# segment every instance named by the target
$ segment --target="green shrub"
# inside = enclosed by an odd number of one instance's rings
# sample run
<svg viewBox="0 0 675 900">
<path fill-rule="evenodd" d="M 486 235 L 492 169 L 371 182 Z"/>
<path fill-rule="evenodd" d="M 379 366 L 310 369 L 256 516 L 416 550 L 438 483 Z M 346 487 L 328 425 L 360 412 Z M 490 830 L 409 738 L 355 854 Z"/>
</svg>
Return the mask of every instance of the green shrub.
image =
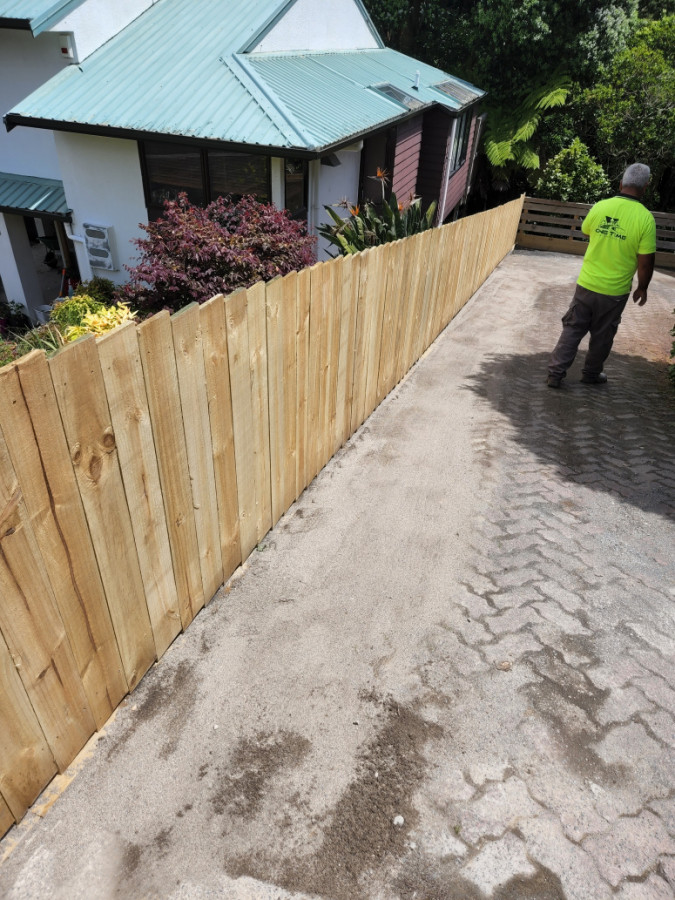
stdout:
<svg viewBox="0 0 675 900">
<path fill-rule="evenodd" d="M 14 361 L 18 358 L 17 350 L 17 346 L 15 342 L 0 337 L 0 367 L 8 364 Z"/>
<path fill-rule="evenodd" d="M 76 327 L 81 325 L 84 317 L 88 314 L 100 312 L 104 307 L 104 303 L 87 294 L 74 294 L 73 296 L 58 302 L 54 305 L 50 314 L 50 321 L 56 324 L 62 333 L 69 327 Z"/>
<path fill-rule="evenodd" d="M 112 280 L 96 276 L 87 282 L 81 282 L 73 292 L 74 297 L 86 295 L 106 305 L 112 305 L 116 296 L 117 287 Z"/>
<path fill-rule="evenodd" d="M 585 144 L 581 142 L 579 138 L 575 138 L 569 147 L 559 152 L 546 164 L 535 187 L 536 196 L 548 199 L 584 203 L 593 203 L 611 194 L 611 184 L 602 166 L 592 159 Z"/>
<path fill-rule="evenodd" d="M 324 207 L 333 220 L 333 224 L 324 223 L 318 227 L 318 233 L 331 244 L 337 247 L 340 254 L 347 255 L 359 252 L 369 247 L 377 246 L 417 234 L 432 227 L 436 208 L 435 202 L 430 205 L 426 212 L 422 211 L 421 198 L 417 198 L 404 208 L 397 200 L 396 196 L 392 193 L 389 200 L 383 200 L 380 213 L 373 204 L 366 203 L 362 210 L 358 207 L 349 207 L 350 217 L 342 219 L 331 207 Z"/>
</svg>

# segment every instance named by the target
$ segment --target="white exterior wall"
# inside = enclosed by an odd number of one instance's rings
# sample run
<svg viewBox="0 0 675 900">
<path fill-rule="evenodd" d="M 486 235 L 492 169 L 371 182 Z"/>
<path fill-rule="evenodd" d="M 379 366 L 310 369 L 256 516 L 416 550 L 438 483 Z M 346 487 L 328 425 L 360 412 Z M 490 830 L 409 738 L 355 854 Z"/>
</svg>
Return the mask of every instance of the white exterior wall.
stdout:
<svg viewBox="0 0 675 900">
<path fill-rule="evenodd" d="M 137 260 L 137 248 L 131 243 L 132 239 L 145 236 L 138 223 L 147 223 L 147 211 L 145 207 L 138 147 L 135 141 L 77 134 L 57 133 L 55 139 L 67 201 L 73 212 L 72 231 L 82 280 L 88 280 L 94 275 L 105 276 L 119 285 L 129 279 L 124 265 L 133 265 Z M 116 270 L 111 272 L 99 269 L 92 271 L 88 261 L 84 243 L 76 238 L 82 236 L 83 223 L 112 227 L 111 242 Z"/>
<path fill-rule="evenodd" d="M 88 0 L 49 29 L 53 34 L 73 33 L 74 37 L 76 60 L 83 60 L 93 52 L 154 4 L 158 0 Z"/>
<path fill-rule="evenodd" d="M 380 46 L 354 0 L 321 0 L 320 4 L 315 0 L 298 0 L 291 8 L 260 42 L 254 49 L 254 52 L 279 52 L 295 50 L 311 51 L 372 49 Z"/>
<path fill-rule="evenodd" d="M 67 65 L 61 54 L 58 35 L 43 33 L 36 38 L 28 31 L 0 29 L 0 115 L 3 115 L 24 98 Z M 52 132 L 41 129 L 18 127 L 8 133 L 0 122 L 0 171 L 16 174 L 60 179 L 57 156 Z"/>
<path fill-rule="evenodd" d="M 309 189 L 310 217 L 309 224 L 311 233 L 315 234 L 319 224 L 332 221 L 324 207 L 333 205 L 345 199 L 351 204 L 355 204 L 358 198 L 358 194 L 361 154 L 361 143 L 354 145 L 354 150 L 345 149 L 336 153 L 341 165 L 334 167 L 321 165 L 320 161 L 311 161 L 310 166 L 310 180 Z M 324 260 L 331 257 L 327 250 L 330 245 L 320 237 L 317 247 L 318 260 Z M 336 212 L 343 217 L 348 214 L 345 209 L 337 208 Z M 335 256 L 336 248 L 332 247 L 331 254 Z"/>
</svg>

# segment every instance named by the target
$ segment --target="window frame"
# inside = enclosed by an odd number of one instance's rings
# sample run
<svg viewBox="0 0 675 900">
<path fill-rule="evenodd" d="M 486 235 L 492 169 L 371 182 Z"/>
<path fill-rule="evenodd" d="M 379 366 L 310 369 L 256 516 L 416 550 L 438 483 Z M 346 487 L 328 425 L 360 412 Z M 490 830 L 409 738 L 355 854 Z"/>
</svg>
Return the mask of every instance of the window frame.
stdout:
<svg viewBox="0 0 675 900">
<path fill-rule="evenodd" d="M 204 207 L 223 194 L 219 193 L 213 194 L 209 161 L 209 152 L 219 150 L 215 147 L 200 147 L 188 142 L 162 141 L 161 138 L 156 140 L 138 140 L 138 147 L 144 191 L 144 199 L 149 220 L 153 221 L 163 214 L 163 205 L 152 202 L 150 187 L 151 181 L 150 168 L 146 154 L 146 148 L 148 144 L 162 144 L 167 147 L 173 147 L 177 149 L 186 148 L 193 152 L 199 153 L 200 158 L 201 186 L 204 197 Z M 260 202 L 272 203 L 272 173 L 271 156 L 264 154 L 245 153 L 238 151 L 230 151 L 224 148 L 221 152 L 239 156 L 261 157 L 266 163 L 266 184 L 267 198 Z"/>
<path fill-rule="evenodd" d="M 450 149 L 448 173 L 450 177 L 456 173 L 466 163 L 468 156 L 468 148 L 473 118 L 471 109 L 465 111 L 459 116 L 455 120 L 456 125 L 451 134 L 452 146 Z"/>
</svg>

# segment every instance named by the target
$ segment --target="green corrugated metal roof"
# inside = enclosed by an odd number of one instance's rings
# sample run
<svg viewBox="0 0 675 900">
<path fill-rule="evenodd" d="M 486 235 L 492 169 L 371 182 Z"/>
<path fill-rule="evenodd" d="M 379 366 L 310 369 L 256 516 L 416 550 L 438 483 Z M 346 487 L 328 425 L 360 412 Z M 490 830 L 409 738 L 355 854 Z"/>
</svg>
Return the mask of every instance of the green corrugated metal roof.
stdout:
<svg viewBox="0 0 675 900">
<path fill-rule="evenodd" d="M 16 23 L 22 23 L 36 35 L 45 30 L 57 22 L 73 9 L 79 6 L 85 0 L 0 0 L 0 28 L 3 20 L 9 20 Z"/>
<path fill-rule="evenodd" d="M 69 210 L 66 200 L 62 182 L 57 180 L 4 173 L 0 173 L 0 211 L 18 214 L 42 214 L 46 216 L 65 219 L 69 219 Z"/>
<path fill-rule="evenodd" d="M 160 0 L 80 65 L 67 67 L 12 109 L 7 118 L 8 125 L 27 124 L 84 131 L 181 136 L 250 146 L 317 152 L 409 114 L 404 106 L 370 89 L 372 85 L 386 81 L 415 95 L 426 105 L 436 103 L 454 111 L 461 105 L 430 86 L 451 77 L 445 73 L 388 49 L 330 53 L 246 54 L 239 53 L 287 3 L 279 0 L 198 0 Z M 420 72 L 420 90 L 412 89 L 416 71 Z M 477 100 L 483 93 L 472 87 Z"/>
</svg>

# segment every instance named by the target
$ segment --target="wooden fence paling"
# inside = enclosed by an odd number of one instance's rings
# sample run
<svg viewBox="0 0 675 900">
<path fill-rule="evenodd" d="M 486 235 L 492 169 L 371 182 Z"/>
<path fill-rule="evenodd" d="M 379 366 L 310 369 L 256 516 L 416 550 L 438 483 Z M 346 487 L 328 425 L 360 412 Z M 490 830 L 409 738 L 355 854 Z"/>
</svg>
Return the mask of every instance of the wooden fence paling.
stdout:
<svg viewBox="0 0 675 900">
<path fill-rule="evenodd" d="M 47 362 L 41 350 L 0 371 L 0 617 L 0 835 L 20 817 L 58 767 L 65 766 L 152 660 L 166 649 L 181 624 L 185 627 L 217 587 L 250 552 L 336 451 L 390 391 L 511 248 L 522 203 L 514 202 L 497 210 L 348 258 L 340 259 L 188 309 L 171 319 L 165 311 L 136 327 L 127 326 L 97 342 L 90 338 L 69 347 Z"/>
<path fill-rule="evenodd" d="M 309 366 L 310 326 L 311 275 L 312 270 L 308 268 L 298 273 L 297 286 L 296 331 L 296 354 L 297 358 L 296 381 L 297 410 L 296 437 L 296 500 L 309 483 Z"/>
<path fill-rule="evenodd" d="M 53 756 L 6 643 L 0 633 L 0 792 L 13 817 L 17 822 L 56 773 L 57 767 Z M 0 826 L 5 821 L 5 816 L 0 816 Z M 0 828 L 0 836 L 5 832 Z"/>
<path fill-rule="evenodd" d="M 148 404 L 158 463 L 182 627 L 186 628 L 204 604 L 204 591 L 201 574 L 192 496 L 190 482 L 170 319 L 169 311 L 164 311 L 139 325 L 137 331 Z"/>
<path fill-rule="evenodd" d="M 98 729 L 105 723 L 128 690 L 90 536 L 69 455 L 46 358 L 43 351 L 35 351 L 20 360 L 16 366 L 6 368 L 0 372 L 0 416 L 10 454 L 60 614 L 69 639 L 91 711 Z"/>
<path fill-rule="evenodd" d="M 15 818 L 10 808 L 0 793 L 0 836 L 4 835 L 15 822 Z M 21 817 L 25 812 L 26 807 L 21 810 L 19 814 Z"/>
<path fill-rule="evenodd" d="M 241 290 L 231 295 L 226 302 L 227 339 L 232 405 L 237 482 L 237 492 L 242 560 L 246 560 L 258 542 L 256 522 L 256 499 L 255 448 L 249 353 L 247 305 L 247 291 Z"/>
<path fill-rule="evenodd" d="M 131 691 L 157 657 L 148 611 L 144 597 L 143 584 L 128 507 L 119 466 L 118 454 L 95 340 L 92 336 L 81 340 L 59 351 L 49 362 L 56 395 L 87 520 L 104 586 L 128 685 Z"/>
<path fill-rule="evenodd" d="M 344 258 L 341 269 L 340 350 L 338 365 L 338 379 L 336 403 L 337 412 L 335 450 L 344 445 L 351 435 L 351 411 L 353 399 L 354 369 L 360 264 L 361 258 L 360 254 Z"/>
<path fill-rule="evenodd" d="M 0 628 L 32 705 L 36 711 L 51 751 L 60 771 L 68 765 L 96 728 L 65 630 L 61 620 L 13 466 L 3 437 L 0 435 L 0 613 Z"/>
<path fill-rule="evenodd" d="M 269 402 L 272 508 L 273 526 L 295 500 L 296 458 L 297 377 L 296 370 L 297 273 L 292 273 L 281 279 L 276 279 L 268 284 L 266 296 L 267 312 Z"/>
<path fill-rule="evenodd" d="M 240 539 L 237 488 L 237 482 L 229 366 L 227 344 L 227 331 L 224 296 L 218 295 L 200 307 L 200 321 L 202 333 L 214 467 L 219 516 L 222 560 L 224 581 L 229 578 L 242 561 Z"/>
<path fill-rule="evenodd" d="M 205 601 L 209 603 L 223 582 L 223 571 L 213 457 L 207 393 L 204 389 L 206 382 L 206 376 L 200 326 L 199 306 L 194 302 L 171 317 L 171 321 L 188 465 L 192 494 L 200 564 Z"/>
<path fill-rule="evenodd" d="M 157 654 L 160 658 L 182 628 L 156 455 L 135 326 L 131 323 L 101 338 L 98 342 L 98 349 L 126 494 Z"/>
<path fill-rule="evenodd" d="M 253 420 L 256 501 L 256 525 L 257 543 L 261 542 L 272 526 L 271 473 L 270 468 L 269 413 L 267 370 L 266 309 L 266 287 L 264 283 L 258 283 L 247 290 L 247 306 L 249 358 Z"/>
</svg>

